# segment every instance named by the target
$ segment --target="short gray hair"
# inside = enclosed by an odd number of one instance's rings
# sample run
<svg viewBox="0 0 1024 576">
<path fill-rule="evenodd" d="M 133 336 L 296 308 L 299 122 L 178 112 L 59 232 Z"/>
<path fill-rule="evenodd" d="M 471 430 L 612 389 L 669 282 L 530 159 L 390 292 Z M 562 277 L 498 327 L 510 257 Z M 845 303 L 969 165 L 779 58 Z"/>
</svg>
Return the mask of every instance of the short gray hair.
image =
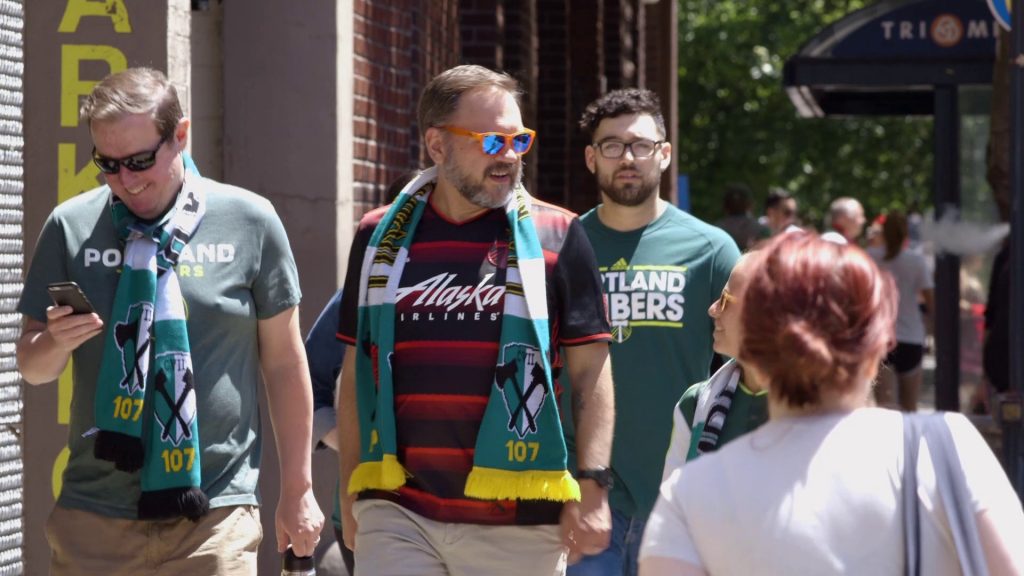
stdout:
<svg viewBox="0 0 1024 576">
<path fill-rule="evenodd" d="M 431 80 L 423 90 L 418 106 L 418 120 L 421 137 L 429 128 L 443 126 L 458 107 L 460 97 L 465 93 L 478 88 L 494 87 L 510 93 L 519 104 L 521 92 L 518 82 L 507 73 L 493 71 L 480 65 L 461 65 L 442 72 Z"/>
</svg>

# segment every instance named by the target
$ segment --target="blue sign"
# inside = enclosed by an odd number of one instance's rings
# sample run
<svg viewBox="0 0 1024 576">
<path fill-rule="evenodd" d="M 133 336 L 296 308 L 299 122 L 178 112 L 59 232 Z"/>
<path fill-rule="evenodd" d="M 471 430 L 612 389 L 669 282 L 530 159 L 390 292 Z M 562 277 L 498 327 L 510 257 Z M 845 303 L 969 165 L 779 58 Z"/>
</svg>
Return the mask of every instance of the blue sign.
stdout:
<svg viewBox="0 0 1024 576">
<path fill-rule="evenodd" d="M 677 176 L 677 207 L 686 212 L 690 212 L 691 207 L 690 196 L 690 185 L 689 176 L 686 174 L 681 174 Z"/>
<path fill-rule="evenodd" d="M 1008 31 L 1012 29 L 1011 20 L 1011 4 L 1012 0 L 987 0 L 991 11 L 1002 28 Z"/>
<path fill-rule="evenodd" d="M 939 57 L 991 58 L 994 53 L 998 26 L 985 0 L 910 0 L 902 3 L 892 2 L 892 8 L 874 16 L 832 47 L 831 56 L 841 58 Z M 988 0 L 989 5 L 1003 4 L 1006 8 L 1011 0 Z"/>
</svg>

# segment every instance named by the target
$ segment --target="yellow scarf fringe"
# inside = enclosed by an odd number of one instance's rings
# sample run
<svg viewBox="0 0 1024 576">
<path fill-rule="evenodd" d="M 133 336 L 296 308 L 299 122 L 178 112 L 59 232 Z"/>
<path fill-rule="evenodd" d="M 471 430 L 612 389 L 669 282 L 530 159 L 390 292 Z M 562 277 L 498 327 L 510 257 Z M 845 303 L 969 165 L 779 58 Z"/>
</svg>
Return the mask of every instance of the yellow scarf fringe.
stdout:
<svg viewBox="0 0 1024 576">
<path fill-rule="evenodd" d="M 348 494 L 354 494 L 366 490 L 396 490 L 405 484 L 408 473 L 398 461 L 396 455 L 384 454 L 382 461 L 373 461 L 360 463 L 351 475 L 348 487 Z"/>
<path fill-rule="evenodd" d="M 568 471 L 513 471 L 475 466 L 470 473 L 466 483 L 465 496 L 486 500 L 544 500 L 564 502 L 580 500 L 580 489 L 577 482 Z"/>
</svg>

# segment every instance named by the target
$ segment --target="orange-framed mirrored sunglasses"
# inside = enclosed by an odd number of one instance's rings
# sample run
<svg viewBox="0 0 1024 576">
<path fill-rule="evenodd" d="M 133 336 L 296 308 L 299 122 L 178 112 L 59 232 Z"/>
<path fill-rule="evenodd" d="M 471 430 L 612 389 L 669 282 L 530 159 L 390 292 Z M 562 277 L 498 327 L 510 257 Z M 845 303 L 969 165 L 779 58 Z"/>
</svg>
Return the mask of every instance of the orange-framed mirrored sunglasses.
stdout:
<svg viewBox="0 0 1024 576">
<path fill-rule="evenodd" d="M 717 307 L 719 313 L 723 313 L 727 308 L 729 303 L 735 303 L 738 299 L 730 293 L 727 289 L 723 288 L 720 298 L 716 302 Z"/>
<path fill-rule="evenodd" d="M 512 134 L 507 134 L 496 132 L 490 132 L 478 133 L 454 126 L 445 125 L 437 127 L 453 134 L 471 137 L 480 142 L 483 153 L 492 156 L 500 155 L 508 146 L 519 156 L 526 154 L 531 148 L 536 136 L 536 132 L 527 128 Z"/>
</svg>

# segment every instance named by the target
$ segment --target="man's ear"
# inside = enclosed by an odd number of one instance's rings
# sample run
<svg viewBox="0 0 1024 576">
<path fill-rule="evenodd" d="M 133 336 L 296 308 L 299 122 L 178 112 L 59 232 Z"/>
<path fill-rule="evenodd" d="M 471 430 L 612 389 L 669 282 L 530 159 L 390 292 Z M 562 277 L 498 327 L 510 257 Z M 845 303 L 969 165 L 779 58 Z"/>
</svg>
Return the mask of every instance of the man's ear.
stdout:
<svg viewBox="0 0 1024 576">
<path fill-rule="evenodd" d="M 173 141 L 176 152 L 181 152 L 187 149 L 189 129 L 191 123 L 189 117 L 184 117 L 179 120 L 174 130 L 173 137 Z"/>
<path fill-rule="evenodd" d="M 596 174 L 596 154 L 595 149 L 593 145 L 587 145 L 585 148 L 585 159 L 586 165 L 589 170 L 592 174 Z"/>
<path fill-rule="evenodd" d="M 670 142 L 666 141 L 660 147 L 659 151 L 661 155 L 659 161 L 661 171 L 664 172 L 670 166 L 672 159 L 672 146 Z"/>
<path fill-rule="evenodd" d="M 424 141 L 428 155 L 436 166 L 444 163 L 446 156 L 444 137 L 441 130 L 434 127 L 429 127 L 424 134 Z"/>
</svg>

